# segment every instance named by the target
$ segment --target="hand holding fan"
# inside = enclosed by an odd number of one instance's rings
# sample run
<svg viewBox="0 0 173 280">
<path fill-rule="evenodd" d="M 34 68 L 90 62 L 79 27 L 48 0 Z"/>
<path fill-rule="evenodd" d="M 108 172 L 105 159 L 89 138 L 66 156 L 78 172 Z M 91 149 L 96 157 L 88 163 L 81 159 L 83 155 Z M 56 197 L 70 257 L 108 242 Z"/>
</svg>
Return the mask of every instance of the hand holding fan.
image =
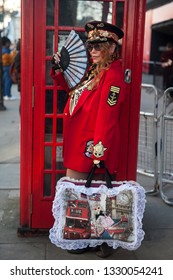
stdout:
<svg viewBox="0 0 173 280">
<path fill-rule="evenodd" d="M 84 75 L 87 65 L 87 56 L 85 47 L 83 42 L 80 38 L 78 34 L 73 30 L 72 30 L 69 35 L 65 43 L 60 52 L 61 55 L 59 64 L 62 70 L 66 80 L 70 88 L 72 88 L 78 84 Z"/>
</svg>

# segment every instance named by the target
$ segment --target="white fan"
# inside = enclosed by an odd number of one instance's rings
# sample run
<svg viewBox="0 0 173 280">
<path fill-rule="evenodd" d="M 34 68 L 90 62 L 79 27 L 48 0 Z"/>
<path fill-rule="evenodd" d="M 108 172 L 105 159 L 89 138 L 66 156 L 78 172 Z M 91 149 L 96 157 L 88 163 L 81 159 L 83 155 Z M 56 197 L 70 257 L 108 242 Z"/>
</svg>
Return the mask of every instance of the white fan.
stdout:
<svg viewBox="0 0 173 280">
<path fill-rule="evenodd" d="M 87 65 L 87 56 L 85 47 L 83 42 L 80 38 L 78 34 L 73 30 L 72 30 L 69 35 L 65 43 L 60 52 L 61 56 L 61 58 L 59 64 L 63 71 L 66 80 L 70 88 L 72 88 L 76 86 L 80 81 L 84 75 Z"/>
</svg>

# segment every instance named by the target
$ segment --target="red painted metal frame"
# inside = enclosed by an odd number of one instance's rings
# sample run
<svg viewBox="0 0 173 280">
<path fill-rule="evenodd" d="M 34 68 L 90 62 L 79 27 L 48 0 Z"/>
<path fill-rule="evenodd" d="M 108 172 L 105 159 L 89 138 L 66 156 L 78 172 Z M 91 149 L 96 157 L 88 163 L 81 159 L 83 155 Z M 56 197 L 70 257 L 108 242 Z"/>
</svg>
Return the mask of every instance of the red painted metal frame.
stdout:
<svg viewBox="0 0 173 280">
<path fill-rule="evenodd" d="M 34 65 L 34 89 L 35 93 L 34 104 L 34 116 L 33 131 L 34 135 L 33 156 L 33 176 L 32 195 L 33 199 L 32 206 L 32 219 L 31 228 L 44 228 L 45 219 L 49 218 L 50 207 L 47 206 L 52 203 L 43 198 L 44 172 L 44 138 L 45 116 L 45 101 L 46 81 L 45 77 L 46 69 L 45 57 L 46 55 L 45 50 L 46 34 L 45 30 L 46 22 L 46 1 L 44 0 L 42 1 L 34 1 L 34 11 L 35 9 L 34 18 L 34 57 L 33 61 Z M 39 21 L 38 18 L 38 11 L 39 13 Z"/>
<path fill-rule="evenodd" d="M 20 160 L 20 226 L 26 228 L 31 226 L 31 217 L 30 208 L 31 200 L 32 184 L 33 154 L 33 119 L 32 98 L 33 76 L 33 12 L 33 1 L 27 0 L 21 2 L 21 60 L 21 118 L 21 124 L 20 155 L 21 153 Z"/>
<path fill-rule="evenodd" d="M 22 106 L 21 113 L 21 173 L 20 224 L 21 228 L 26 228 L 33 229 L 37 228 L 41 229 L 48 228 L 52 225 L 53 221 L 51 210 L 54 192 L 48 197 L 43 197 L 43 187 L 44 173 L 48 173 L 52 174 L 52 190 L 55 185 L 56 173 L 62 173 L 62 170 L 56 170 L 56 161 L 54 157 L 52 161 L 53 165 L 51 170 L 44 170 L 44 146 L 51 146 L 53 150 L 53 158 L 56 154 L 56 146 L 63 144 L 56 141 L 56 119 L 62 116 L 56 113 L 57 99 L 56 100 L 57 90 L 61 88 L 55 84 L 46 87 L 46 79 L 45 75 L 46 71 L 46 61 L 52 59 L 45 53 L 46 30 L 53 30 L 55 34 L 54 50 L 57 51 L 57 35 L 59 30 L 71 30 L 72 27 L 58 26 L 58 11 L 59 13 L 58 1 L 55 1 L 54 17 L 56 21 L 54 26 L 46 26 L 46 0 L 26 0 L 22 2 L 22 38 L 21 42 L 22 46 L 22 69 L 21 102 Z M 132 82 L 126 85 L 127 95 L 127 100 L 122 112 L 121 125 L 122 144 L 121 147 L 121 164 L 119 174 L 117 180 L 123 180 L 136 179 L 137 154 L 138 146 L 139 113 L 140 109 L 140 94 L 142 71 L 143 41 L 145 13 L 145 0 L 136 0 L 132 1 L 128 0 L 113 0 L 113 23 L 115 23 L 115 13 L 116 3 L 121 2 L 125 2 L 124 24 L 123 28 L 125 33 L 122 52 L 123 60 L 123 69 L 132 69 Z M 45 93 L 47 89 L 53 90 L 54 100 L 54 105 L 53 114 L 46 115 L 44 111 L 45 105 Z M 54 138 L 52 142 L 45 142 L 44 135 L 45 117 L 50 117 L 53 121 L 53 136 Z M 84 30 L 75 26 L 75 30 L 79 31 Z M 34 101 L 32 95 L 33 90 L 35 92 Z"/>
<path fill-rule="evenodd" d="M 137 161 L 138 151 L 138 141 L 139 123 L 140 101 L 142 74 L 143 43 L 144 37 L 144 27 L 145 17 L 146 7 L 145 9 L 146 2 L 145 0 L 133 1 L 126 1 L 125 10 L 124 31 L 125 35 L 123 40 L 122 61 L 124 70 L 127 69 L 131 69 L 132 73 L 131 82 L 132 83 L 126 84 L 126 88 L 127 94 L 126 103 L 123 107 L 121 122 L 121 163 L 119 173 L 116 180 L 136 180 Z"/>
<path fill-rule="evenodd" d="M 132 13 L 127 13 L 127 18 L 126 22 L 127 26 L 127 34 L 128 38 L 126 38 L 127 42 L 126 47 L 125 56 L 124 60 L 126 64 L 125 69 L 129 68 L 129 65 L 132 70 L 132 80 L 130 85 L 131 89 L 130 99 L 129 124 L 128 146 L 127 159 L 127 172 L 126 176 L 127 180 L 136 180 L 137 161 L 138 151 L 138 135 L 139 131 L 140 103 L 141 93 L 142 71 L 143 50 L 144 34 L 145 17 L 146 7 L 146 0 L 139 0 L 141 1 L 135 0 L 137 1 L 128 1 L 128 11 L 134 10 L 135 12 L 132 16 Z M 132 62 L 128 61 L 128 57 L 131 57 L 131 61 Z"/>
</svg>

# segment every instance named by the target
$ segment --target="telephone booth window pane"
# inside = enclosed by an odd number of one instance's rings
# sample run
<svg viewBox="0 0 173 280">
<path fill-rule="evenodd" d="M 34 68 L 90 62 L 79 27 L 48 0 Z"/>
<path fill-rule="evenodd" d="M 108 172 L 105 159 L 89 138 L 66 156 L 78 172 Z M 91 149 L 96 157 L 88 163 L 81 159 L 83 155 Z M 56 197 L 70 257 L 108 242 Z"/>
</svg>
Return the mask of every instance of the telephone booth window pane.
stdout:
<svg viewBox="0 0 173 280">
<path fill-rule="evenodd" d="M 62 136 L 63 128 L 63 119 L 61 118 L 57 118 L 57 137 L 61 137 Z"/>
<path fill-rule="evenodd" d="M 75 0 L 71 1 L 72 0 L 60 0 L 59 3 L 59 25 L 64 26 L 76 26 L 76 18 L 77 2 L 79 1 Z"/>
<path fill-rule="evenodd" d="M 51 26 L 55 25 L 54 24 L 54 9 L 55 11 L 54 6 L 55 8 L 54 0 L 47 0 L 46 5 L 47 12 L 46 17 L 46 25 Z"/>
<path fill-rule="evenodd" d="M 66 40 L 67 39 L 70 32 L 71 31 L 60 31 L 58 35 L 58 51 L 60 51 L 64 45 Z"/>
<path fill-rule="evenodd" d="M 46 90 L 45 103 L 45 113 L 48 114 L 52 114 L 53 112 L 53 91 L 51 90 Z"/>
<path fill-rule="evenodd" d="M 56 169 L 58 169 L 59 171 L 59 169 L 63 170 L 64 169 L 63 160 L 63 148 L 62 144 L 63 140 L 62 134 L 63 126 L 63 120 L 62 118 L 58 118 L 57 121 L 57 130 L 56 141 L 59 145 L 56 148 Z"/>
<path fill-rule="evenodd" d="M 53 44 L 54 38 L 54 31 L 49 30 L 47 31 L 46 32 L 46 55 L 48 56 L 52 56 L 53 54 L 53 50 L 54 42 Z"/>
<path fill-rule="evenodd" d="M 111 2 L 97 1 L 74 0 L 73 1 L 69 0 L 60 0 L 60 5 L 59 12 L 60 10 L 59 17 L 59 25 L 62 26 L 79 26 L 84 27 L 85 23 L 92 20 L 103 20 L 108 22 L 112 22 L 112 4 Z"/>
<path fill-rule="evenodd" d="M 58 90 L 57 99 L 57 113 L 59 114 L 63 113 L 68 97 L 68 93 L 65 92 L 67 91 L 62 90 Z"/>
<path fill-rule="evenodd" d="M 117 2 L 116 5 L 116 25 L 121 28 L 123 28 L 124 16 L 124 2 Z"/>
<path fill-rule="evenodd" d="M 50 70 L 52 66 L 52 65 L 51 61 L 46 61 L 46 85 L 53 85 L 53 80 L 51 76 L 50 75 Z"/>
<path fill-rule="evenodd" d="M 63 163 L 63 153 L 62 155 L 63 151 L 63 147 L 61 146 L 57 146 L 56 149 L 56 168 L 57 170 L 61 170 L 65 169 Z"/>
<path fill-rule="evenodd" d="M 61 179 L 64 175 L 64 173 L 62 174 L 56 174 L 56 182 Z"/>
<path fill-rule="evenodd" d="M 44 157 L 44 168 L 47 169 L 52 169 L 52 147 L 50 146 L 45 146 Z"/>
<path fill-rule="evenodd" d="M 45 121 L 45 142 L 52 142 L 52 130 L 53 120 L 50 118 L 46 118 Z"/>
<path fill-rule="evenodd" d="M 43 192 L 43 196 L 50 196 L 51 194 L 51 174 L 44 174 L 44 183 Z"/>
</svg>

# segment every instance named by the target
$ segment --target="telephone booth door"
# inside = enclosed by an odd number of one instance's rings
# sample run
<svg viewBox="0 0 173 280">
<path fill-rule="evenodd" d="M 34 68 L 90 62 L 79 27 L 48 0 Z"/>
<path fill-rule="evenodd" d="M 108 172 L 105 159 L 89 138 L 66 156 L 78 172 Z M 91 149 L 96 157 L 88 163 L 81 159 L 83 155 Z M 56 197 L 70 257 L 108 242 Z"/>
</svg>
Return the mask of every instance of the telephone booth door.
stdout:
<svg viewBox="0 0 173 280">
<path fill-rule="evenodd" d="M 117 25 L 124 30 L 125 35 L 122 41 L 121 49 L 122 61 L 126 81 L 127 99 L 122 113 L 121 126 L 121 160 L 119 170 L 118 180 L 136 179 L 137 152 L 140 97 L 141 73 L 145 9 L 145 0 L 102 0 L 98 1 L 72 0 L 27 0 L 22 2 L 22 36 L 21 40 L 22 52 L 22 56 L 21 115 L 21 208 L 20 206 L 21 217 L 20 224 L 22 229 L 49 229 L 53 223 L 52 210 L 52 201 L 54 197 L 56 183 L 59 178 L 65 175 L 65 169 L 63 163 L 62 151 L 63 141 L 62 135 L 63 129 L 63 110 L 68 97 L 65 91 L 50 78 L 51 60 L 53 54 L 62 47 L 71 29 L 75 29 L 81 38 L 85 39 L 84 27 L 85 23 L 91 20 L 103 20 Z"/>
</svg>

